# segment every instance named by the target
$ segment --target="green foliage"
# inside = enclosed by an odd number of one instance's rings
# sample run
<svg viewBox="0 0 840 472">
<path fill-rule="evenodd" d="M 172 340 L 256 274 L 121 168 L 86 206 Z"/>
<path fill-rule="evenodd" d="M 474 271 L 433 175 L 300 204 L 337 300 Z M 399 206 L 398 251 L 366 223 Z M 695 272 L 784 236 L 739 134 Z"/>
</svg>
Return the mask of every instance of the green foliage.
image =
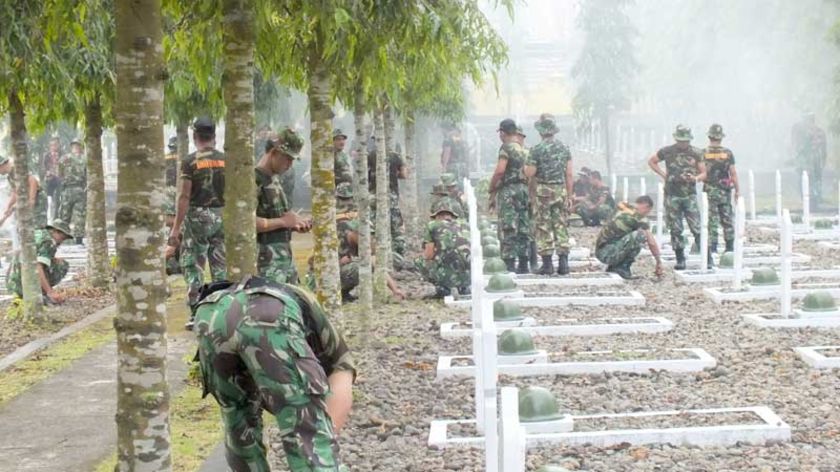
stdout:
<svg viewBox="0 0 840 472">
<path fill-rule="evenodd" d="M 6 310 L 6 318 L 12 320 L 19 319 L 23 318 L 24 314 L 23 305 L 23 300 L 18 297 L 14 297 Z"/>
</svg>

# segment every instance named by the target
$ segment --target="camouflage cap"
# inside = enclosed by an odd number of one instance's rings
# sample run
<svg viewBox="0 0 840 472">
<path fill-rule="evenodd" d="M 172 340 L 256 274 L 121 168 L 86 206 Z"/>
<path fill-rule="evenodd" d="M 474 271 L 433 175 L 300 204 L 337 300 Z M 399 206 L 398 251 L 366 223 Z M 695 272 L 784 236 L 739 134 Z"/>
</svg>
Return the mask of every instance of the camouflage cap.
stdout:
<svg viewBox="0 0 840 472">
<path fill-rule="evenodd" d="M 441 185 L 445 187 L 453 186 L 457 185 L 457 179 L 455 175 L 451 173 L 443 173 L 440 178 Z"/>
<path fill-rule="evenodd" d="M 171 150 L 177 150 L 177 140 L 178 142 L 177 136 L 173 136 L 169 138 L 168 144 L 168 148 Z"/>
<path fill-rule="evenodd" d="M 693 136 L 690 128 L 684 125 L 678 124 L 673 134 L 674 140 L 682 142 L 691 141 L 693 138 Z"/>
<path fill-rule="evenodd" d="M 78 138 L 74 138 L 70 141 L 70 145 L 77 145 L 82 146 L 82 143 L 80 139 Z"/>
<path fill-rule="evenodd" d="M 298 159 L 300 156 L 300 152 L 304 143 L 303 139 L 296 132 L 290 128 L 286 128 L 280 132 L 274 143 L 275 148 L 279 150 L 293 159 Z"/>
<path fill-rule="evenodd" d="M 448 212 L 456 217 L 460 216 L 460 211 L 455 207 L 454 203 L 451 199 L 445 198 L 434 203 L 431 210 L 431 217 L 437 216 L 440 212 Z"/>
<path fill-rule="evenodd" d="M 336 186 L 336 190 L 335 193 L 337 198 L 342 198 L 346 199 L 353 198 L 353 190 L 351 182 L 343 182 Z"/>
<path fill-rule="evenodd" d="M 516 125 L 516 134 L 517 134 L 523 137 L 523 138 L 528 136 L 525 134 L 523 128 L 519 125 Z"/>
<path fill-rule="evenodd" d="M 10 161 L 9 158 L 4 156 L 0 155 L 0 166 L 4 165 Z"/>
<path fill-rule="evenodd" d="M 534 125 L 537 131 L 542 135 L 551 135 L 555 134 L 560 131 L 557 126 L 555 121 L 555 117 L 551 114 L 543 113 Z"/>
<path fill-rule="evenodd" d="M 333 139 L 342 138 L 346 139 L 349 137 L 339 128 L 335 128 L 333 132 Z"/>
<path fill-rule="evenodd" d="M 517 127 L 516 122 L 512 119 L 508 118 L 501 121 L 499 125 L 498 131 L 502 131 L 508 134 L 515 134 L 517 131 Z"/>
<path fill-rule="evenodd" d="M 62 220 L 56 217 L 53 222 L 47 225 L 46 228 L 56 230 L 64 234 L 69 238 L 72 238 L 73 236 L 72 232 L 68 224 Z"/>
<path fill-rule="evenodd" d="M 198 117 L 193 124 L 193 131 L 206 134 L 215 134 L 215 122 L 210 118 L 206 116 Z"/>
<path fill-rule="evenodd" d="M 432 188 L 431 195 L 448 195 L 448 193 L 445 188 L 446 187 L 442 184 L 434 184 Z"/>
<path fill-rule="evenodd" d="M 707 136 L 712 139 L 719 140 L 725 137 L 722 126 L 719 124 L 712 124 L 708 131 Z"/>
</svg>

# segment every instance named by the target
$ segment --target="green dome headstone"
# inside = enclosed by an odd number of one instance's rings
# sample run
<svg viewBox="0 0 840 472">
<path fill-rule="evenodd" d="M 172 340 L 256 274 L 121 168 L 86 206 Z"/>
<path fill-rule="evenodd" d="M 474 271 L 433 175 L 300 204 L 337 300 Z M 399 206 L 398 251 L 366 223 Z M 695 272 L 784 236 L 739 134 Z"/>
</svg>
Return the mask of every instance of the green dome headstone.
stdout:
<svg viewBox="0 0 840 472">
<path fill-rule="evenodd" d="M 500 258 L 500 247 L 497 245 L 490 245 L 483 247 L 483 257 L 488 258 L 493 258 L 491 257 Z"/>
<path fill-rule="evenodd" d="M 510 301 L 503 299 L 501 299 L 494 302 L 493 309 L 494 321 L 516 321 L 524 319 L 520 306 Z"/>
<path fill-rule="evenodd" d="M 491 235 L 484 235 L 481 239 L 481 244 L 482 246 L 495 245 L 499 245 L 499 240 L 495 237 Z"/>
<path fill-rule="evenodd" d="M 509 329 L 502 332 L 498 340 L 498 353 L 502 356 L 529 355 L 537 353 L 532 336 L 528 333 L 519 329 Z"/>
<path fill-rule="evenodd" d="M 507 268 L 506 265 L 502 259 L 498 257 L 492 257 L 485 260 L 483 268 L 483 274 L 486 275 L 502 274 L 507 272 Z"/>
<path fill-rule="evenodd" d="M 506 273 L 499 273 L 492 275 L 485 289 L 487 292 L 494 293 L 498 293 L 511 292 L 515 291 L 517 287 L 512 277 Z"/>
<path fill-rule="evenodd" d="M 803 301 L 803 311 L 810 312 L 828 312 L 837 310 L 836 302 L 831 294 L 826 291 L 816 291 L 807 294 Z"/>
<path fill-rule="evenodd" d="M 556 400 L 550 391 L 541 387 L 528 387 L 520 391 L 519 400 L 519 416 L 521 422 L 536 422 L 556 420 L 562 417 L 560 413 Z"/>
<path fill-rule="evenodd" d="M 832 221 L 830 220 L 819 220 L 815 221 L 814 226 L 817 229 L 832 229 L 834 225 Z"/>
<path fill-rule="evenodd" d="M 764 268 L 760 268 L 754 269 L 751 282 L 752 285 L 760 286 L 777 285 L 780 283 L 778 275 L 775 270 L 771 268 L 766 267 Z"/>
<path fill-rule="evenodd" d="M 725 252 L 720 256 L 718 266 L 721 268 L 734 268 L 734 252 Z"/>
</svg>

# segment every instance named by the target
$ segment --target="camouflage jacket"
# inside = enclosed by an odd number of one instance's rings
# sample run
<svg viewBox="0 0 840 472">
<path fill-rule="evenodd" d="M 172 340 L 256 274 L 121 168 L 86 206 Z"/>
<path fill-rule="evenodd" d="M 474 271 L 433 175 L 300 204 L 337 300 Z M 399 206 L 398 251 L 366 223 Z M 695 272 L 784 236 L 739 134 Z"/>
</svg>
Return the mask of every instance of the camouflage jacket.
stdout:
<svg viewBox="0 0 840 472">
<path fill-rule="evenodd" d="M 731 179 L 730 170 L 735 163 L 735 159 L 732 151 L 725 147 L 721 146 L 714 146 L 704 149 L 703 154 L 703 161 L 706 167 L 707 174 L 706 189 L 712 188 L 726 190 L 733 188 L 733 183 Z"/>
<path fill-rule="evenodd" d="M 619 206 L 611 221 L 602 228 L 599 233 L 596 242 L 596 249 L 617 241 L 634 231 L 639 229 L 648 230 L 649 226 L 647 219 L 638 213 L 635 208 L 628 204 L 622 202 Z"/>
<path fill-rule="evenodd" d="M 470 253 L 470 241 L 468 228 L 463 219 L 455 219 L 451 220 L 432 220 L 426 226 L 424 237 L 424 243 L 433 243 L 435 247 L 435 260 L 439 265 L 456 270 L 465 270 L 469 267 Z"/>
<path fill-rule="evenodd" d="M 335 185 L 337 186 L 344 182 L 353 183 L 353 174 L 348 154 L 343 151 L 334 153 L 334 165 Z"/>
<path fill-rule="evenodd" d="M 665 163 L 667 176 L 665 187 L 665 193 L 670 196 L 679 197 L 689 197 L 695 194 L 695 181 L 692 179 L 699 174 L 697 165 L 703 161 L 702 151 L 694 147 L 689 146 L 687 149 L 679 149 L 676 144 L 660 149 L 657 153 L 659 160 Z"/>
<path fill-rule="evenodd" d="M 224 179 L 225 157 L 223 153 L 215 149 L 193 152 L 181 163 L 181 177 L 192 182 L 190 201 L 190 207 L 224 207 Z"/>
<path fill-rule="evenodd" d="M 72 154 L 67 154 L 59 160 L 58 170 L 58 174 L 62 179 L 63 187 L 86 187 L 86 159 L 84 155 L 76 156 Z"/>
<path fill-rule="evenodd" d="M 568 162 L 571 160 L 571 154 L 569 150 L 561 141 L 552 138 L 543 141 L 531 148 L 526 165 L 537 167 L 535 177 L 538 183 L 547 183 L 564 184 L 566 180 L 566 170 Z"/>
<path fill-rule="evenodd" d="M 507 165 L 503 176 L 500 183 L 500 186 L 526 182 L 523 173 L 523 168 L 528 158 L 528 151 L 520 144 L 511 142 L 503 144 L 499 151 L 499 160 L 507 160 Z"/>
<path fill-rule="evenodd" d="M 290 210 L 280 180 L 277 176 L 270 175 L 260 168 L 255 168 L 257 199 L 256 216 L 260 218 L 278 218 Z M 288 229 L 279 229 L 269 232 L 258 233 L 257 238 L 260 243 L 263 244 L 274 242 L 287 242 L 291 240 L 291 231 Z"/>
<path fill-rule="evenodd" d="M 264 326 L 275 324 L 286 332 L 302 334 L 327 376 L 338 371 L 351 371 L 355 379 L 356 370 L 349 350 L 342 336 L 330 322 L 326 312 L 310 293 L 303 289 L 289 284 L 276 284 L 259 277 L 249 277 L 237 285 L 213 293 L 199 303 L 199 311 L 206 311 L 196 315 L 203 318 L 224 320 L 225 326 L 230 327 L 223 330 L 231 338 L 236 334 L 235 330 L 248 318 Z M 229 367 L 233 369 L 241 368 L 238 362 Z M 213 311 L 212 317 L 205 314 L 208 309 Z M 305 355 L 305 350 L 301 348 L 297 355 Z M 217 344 L 225 340 L 214 340 Z"/>
<path fill-rule="evenodd" d="M 357 257 L 358 253 L 358 248 L 350 244 L 349 239 L 349 234 L 356 231 L 357 227 L 356 220 L 352 219 L 339 219 L 337 222 L 337 232 L 339 244 L 338 255 L 340 259 L 346 256 L 352 258 L 350 259 Z"/>
<path fill-rule="evenodd" d="M 165 155 L 165 161 L 166 165 L 165 172 L 165 185 L 168 187 L 175 187 L 177 183 L 178 163 L 178 152 L 170 152 Z"/>
<path fill-rule="evenodd" d="M 600 204 L 605 204 L 611 207 L 615 207 L 615 201 L 610 190 L 608 186 L 604 185 L 598 187 L 590 186 L 589 191 L 587 198 L 588 201 L 596 205 L 603 197 L 603 202 Z"/>
</svg>

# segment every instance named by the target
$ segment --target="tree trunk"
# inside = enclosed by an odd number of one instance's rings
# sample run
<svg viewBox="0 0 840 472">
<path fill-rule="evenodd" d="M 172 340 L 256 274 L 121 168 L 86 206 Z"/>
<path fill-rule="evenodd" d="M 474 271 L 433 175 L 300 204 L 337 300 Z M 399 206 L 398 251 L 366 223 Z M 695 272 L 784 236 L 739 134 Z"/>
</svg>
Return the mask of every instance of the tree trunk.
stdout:
<svg viewBox="0 0 840 472">
<path fill-rule="evenodd" d="M 225 121 L 225 203 L 223 214 L 227 273 L 230 280 L 237 282 L 247 275 L 255 275 L 257 270 L 256 253 L 256 193 L 253 140 L 254 132 L 254 7 L 251 0 L 223 0 L 223 18 L 224 56 L 223 91 L 227 111 Z"/>
<path fill-rule="evenodd" d="M 354 190 L 355 200 L 358 208 L 359 230 L 358 246 L 359 256 L 359 284 L 357 290 L 360 303 L 366 316 L 373 308 L 373 287 L 371 257 L 370 208 L 370 198 L 368 188 L 368 172 L 367 143 L 368 137 L 365 132 L 365 96 L 360 86 L 356 91 L 354 113 L 355 139 L 354 153 L 355 157 L 354 167 L 356 176 L 356 186 Z"/>
<path fill-rule="evenodd" d="M 388 297 L 388 292 L 386 278 L 389 266 L 388 262 L 391 249 L 390 234 L 390 222 L 388 190 L 388 179 L 384 124 L 384 111 L 380 109 L 375 112 L 375 131 L 377 152 L 375 173 L 376 187 L 375 199 L 376 203 L 375 241 L 376 265 L 373 280 L 374 284 L 373 291 L 376 302 L 385 302 Z"/>
<path fill-rule="evenodd" d="M 319 49 L 314 47 L 310 54 L 310 78 L 308 92 L 312 148 L 311 173 L 312 209 L 314 246 L 313 251 L 315 276 L 317 284 L 316 296 L 328 311 L 339 310 L 341 305 L 340 276 L 338 260 L 338 243 L 336 223 L 334 157 L 331 137 L 333 112 L 331 105 L 331 83 L 329 77 L 329 72 L 322 62 Z"/>
<path fill-rule="evenodd" d="M 404 118 L 405 148 L 405 154 L 406 176 L 405 185 L 403 189 L 403 207 L 405 210 L 405 227 L 408 248 L 415 250 L 420 249 L 419 223 L 418 216 L 419 212 L 418 207 L 418 179 L 416 170 L 415 151 L 415 120 L 413 112 L 409 111 Z"/>
<path fill-rule="evenodd" d="M 178 145 L 178 151 L 179 162 L 185 160 L 189 153 L 189 143 L 188 126 L 189 128 L 188 119 L 182 122 L 179 122 L 176 126 L 176 133 Z M 179 166 L 178 180 L 180 183 L 180 168 Z"/>
<path fill-rule="evenodd" d="M 107 287 L 111 279 L 111 272 L 108 248 L 106 218 L 105 189 L 102 155 L 102 112 L 99 95 L 97 93 L 93 99 L 86 104 L 85 113 L 85 137 L 87 153 L 87 169 L 86 234 L 88 242 L 87 261 L 87 269 L 89 282 L 92 286 L 102 288 Z"/>
<path fill-rule="evenodd" d="M 9 94 L 9 106 L 11 139 L 14 152 L 14 158 L 15 188 L 17 197 L 15 216 L 20 247 L 19 257 L 21 269 L 21 277 L 23 301 L 23 316 L 28 318 L 40 315 L 42 311 L 42 293 L 36 269 L 36 250 L 34 236 L 34 216 L 32 208 L 29 203 L 29 172 L 28 141 L 26 130 L 24 108 L 14 88 Z"/>
<path fill-rule="evenodd" d="M 389 208 L 387 215 L 389 223 L 388 230 L 389 250 L 383 255 L 388 257 L 382 259 L 382 266 L 391 269 L 393 265 L 393 240 L 394 236 L 390 231 L 390 177 L 390 169 L 387 163 L 390 159 L 391 154 L 395 152 L 395 125 L 393 109 L 390 103 L 386 101 L 385 104 L 383 117 L 384 121 L 384 133 L 385 145 L 386 179 L 382 182 L 385 182 Z"/>
<path fill-rule="evenodd" d="M 115 2 L 116 37 L 115 41 L 116 75 L 117 79 L 115 109 L 119 177 L 118 181 L 116 223 L 118 310 L 114 323 L 117 336 L 118 357 L 117 380 L 117 471 L 122 472 L 154 472 L 171 470 L 169 414 L 169 392 L 166 375 L 166 281 L 164 274 L 162 204 L 165 198 L 163 117 L 164 73 L 161 8 L 160 0 L 125 0 Z"/>
</svg>

